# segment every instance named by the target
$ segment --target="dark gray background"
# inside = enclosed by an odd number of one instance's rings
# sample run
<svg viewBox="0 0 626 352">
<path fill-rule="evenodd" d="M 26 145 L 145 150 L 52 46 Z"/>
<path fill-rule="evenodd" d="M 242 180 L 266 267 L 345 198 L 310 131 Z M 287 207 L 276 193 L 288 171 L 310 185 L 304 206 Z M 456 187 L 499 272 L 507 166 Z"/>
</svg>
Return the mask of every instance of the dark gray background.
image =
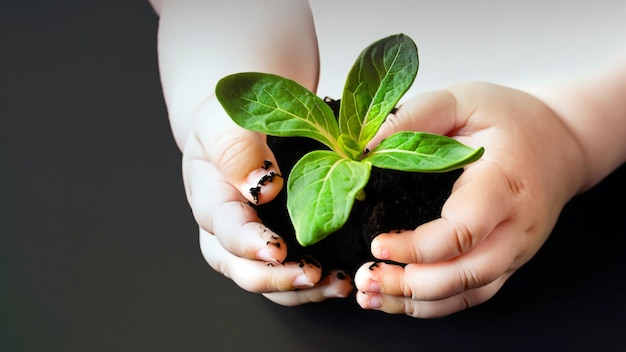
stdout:
<svg viewBox="0 0 626 352">
<path fill-rule="evenodd" d="M 197 230 L 184 196 L 180 172 L 180 155 L 171 136 L 159 82 L 155 43 L 157 20 L 146 1 L 1 1 L 0 10 L 1 31 L 0 110 L 0 351 L 326 351 L 345 350 L 430 351 L 453 350 L 624 350 L 626 325 L 626 167 L 621 168 L 593 190 L 569 203 L 551 237 L 534 259 L 514 275 L 496 297 L 482 306 L 437 320 L 419 320 L 359 310 L 353 300 L 335 301 L 293 308 L 278 307 L 255 294 L 245 292 L 212 270 L 204 261 L 198 247 Z"/>
</svg>

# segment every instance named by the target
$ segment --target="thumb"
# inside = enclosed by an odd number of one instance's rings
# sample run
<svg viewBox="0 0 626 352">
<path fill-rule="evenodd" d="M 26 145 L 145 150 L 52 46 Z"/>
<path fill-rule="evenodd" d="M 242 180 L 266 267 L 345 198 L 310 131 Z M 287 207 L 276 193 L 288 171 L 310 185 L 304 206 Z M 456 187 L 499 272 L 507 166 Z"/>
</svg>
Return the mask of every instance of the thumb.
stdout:
<svg viewBox="0 0 626 352">
<path fill-rule="evenodd" d="M 236 188 L 250 201 L 256 204 L 266 203 L 274 198 L 281 191 L 284 181 L 282 175 L 272 152 L 266 143 L 266 137 L 262 134 L 245 130 L 237 126 L 224 131 L 215 138 L 209 147 L 208 153 L 210 161 L 220 170 L 224 178 Z"/>
<path fill-rule="evenodd" d="M 457 101 L 454 95 L 450 91 L 444 90 L 439 90 L 418 95 L 409 99 L 400 106 L 394 114 L 390 114 L 382 125 L 377 133 L 368 144 L 367 147 L 370 151 L 375 147 L 385 138 L 397 132 L 404 131 L 411 131 L 426 132 L 444 135 L 448 135 L 455 129 L 455 125 L 457 109 Z"/>
<path fill-rule="evenodd" d="M 222 180 L 232 185 L 247 199 L 255 204 L 261 204 L 266 203 L 275 198 L 282 188 L 284 181 L 274 155 L 266 143 L 266 135 L 246 130 L 236 125 L 230 118 L 216 100 L 212 99 L 203 106 L 194 119 L 194 133 L 198 143 L 203 151 L 204 157 L 218 169 L 222 176 Z"/>
</svg>

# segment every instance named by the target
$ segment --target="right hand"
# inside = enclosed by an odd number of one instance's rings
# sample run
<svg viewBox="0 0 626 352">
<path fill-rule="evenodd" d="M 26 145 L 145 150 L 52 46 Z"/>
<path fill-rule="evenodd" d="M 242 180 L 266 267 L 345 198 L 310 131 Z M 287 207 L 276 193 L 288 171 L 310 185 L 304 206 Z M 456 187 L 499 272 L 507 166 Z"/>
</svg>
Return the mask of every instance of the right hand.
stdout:
<svg viewBox="0 0 626 352">
<path fill-rule="evenodd" d="M 284 262 L 288 250 L 283 238 L 265 226 L 250 203 L 264 204 L 270 201 L 280 192 L 284 181 L 282 177 L 274 177 L 272 181 L 260 185 L 259 180 L 266 175 L 281 173 L 273 154 L 267 145 L 265 135 L 242 129 L 234 124 L 213 96 L 205 102 L 192 119 L 189 135 L 183 148 L 183 175 L 186 194 L 194 216 L 200 228 L 200 245 L 204 257 L 211 267 L 225 275 L 245 290 L 261 293 L 269 299 L 285 306 L 319 301 L 333 297 L 345 297 L 352 292 L 352 285 L 347 276 L 334 271 L 321 281 L 321 268 L 313 263 L 301 262 Z M 255 197 L 249 189 L 260 186 L 261 191 Z"/>
</svg>

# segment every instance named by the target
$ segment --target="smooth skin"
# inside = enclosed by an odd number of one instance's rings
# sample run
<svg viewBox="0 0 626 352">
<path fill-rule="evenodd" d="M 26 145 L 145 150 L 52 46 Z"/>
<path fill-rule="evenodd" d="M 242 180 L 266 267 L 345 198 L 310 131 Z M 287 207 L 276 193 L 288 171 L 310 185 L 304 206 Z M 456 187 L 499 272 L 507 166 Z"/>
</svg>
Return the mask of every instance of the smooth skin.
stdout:
<svg viewBox="0 0 626 352">
<path fill-rule="evenodd" d="M 403 267 L 381 263 L 371 271 L 367 262 L 356 274 L 357 301 L 363 308 L 427 318 L 446 315 L 482 303 L 494 295 L 515 270 L 532 258 L 549 235 L 564 205 L 575 195 L 592 187 L 626 160 L 626 60 L 622 60 L 589 78 L 528 93 L 487 83 L 464 83 L 409 99 L 385 122 L 369 148 L 394 132 L 404 130 L 424 131 L 448 135 L 472 147 L 485 146 L 485 156 L 465 168 L 443 209 L 441 218 L 399 235 L 382 234 L 371 244 L 374 257 L 408 263 Z M 288 249 L 279 235 L 266 228 L 248 203 L 254 200 L 249 191 L 265 173 L 281 173 L 263 135 L 244 130 L 234 125 L 214 98 L 214 84 L 222 77 L 234 72 L 253 71 L 273 73 L 291 78 L 315 92 L 319 69 L 317 42 L 310 8 L 306 1 L 241 1 L 151 0 L 159 16 L 159 60 L 161 77 L 174 137 L 183 154 L 183 178 L 189 203 L 200 229 L 200 246 L 207 263 L 246 290 L 261 293 L 278 304 L 293 305 L 350 295 L 352 284 L 334 272 L 324 279 L 315 264 L 283 263 Z M 271 201 L 283 185 L 283 180 L 279 178 L 262 188 L 259 203 Z M 267 159 L 273 164 L 266 170 L 262 167 Z M 253 16 L 241 15 L 244 7 Z M 233 27 L 233 18 L 242 20 Z"/>
</svg>

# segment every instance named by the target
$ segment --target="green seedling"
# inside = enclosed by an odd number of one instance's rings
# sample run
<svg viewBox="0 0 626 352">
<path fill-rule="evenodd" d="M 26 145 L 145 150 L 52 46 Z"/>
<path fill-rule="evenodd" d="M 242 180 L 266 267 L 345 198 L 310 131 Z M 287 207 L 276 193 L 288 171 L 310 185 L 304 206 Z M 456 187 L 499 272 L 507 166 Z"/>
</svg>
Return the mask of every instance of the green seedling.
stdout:
<svg viewBox="0 0 626 352">
<path fill-rule="evenodd" d="M 369 180 L 372 166 L 410 172 L 444 172 L 459 168 L 480 158 L 484 152 L 484 148 L 473 149 L 449 137 L 419 132 L 401 132 L 391 135 L 369 152 L 365 147 L 412 84 L 418 71 L 418 57 L 416 44 L 407 35 L 399 34 L 384 38 L 371 44 L 360 54 L 348 75 L 340 103 L 339 116 L 335 117 L 330 107 L 317 95 L 293 81 L 276 75 L 255 72 L 234 74 L 221 79 L 216 86 L 216 97 L 234 122 L 246 129 L 280 137 L 296 136 L 312 138 L 326 145 L 330 150 L 316 150 L 305 155 L 295 164 L 287 180 L 287 208 L 299 243 L 304 246 L 314 244 L 342 227 L 347 220 L 356 199 L 364 199 L 364 188 Z"/>
</svg>

